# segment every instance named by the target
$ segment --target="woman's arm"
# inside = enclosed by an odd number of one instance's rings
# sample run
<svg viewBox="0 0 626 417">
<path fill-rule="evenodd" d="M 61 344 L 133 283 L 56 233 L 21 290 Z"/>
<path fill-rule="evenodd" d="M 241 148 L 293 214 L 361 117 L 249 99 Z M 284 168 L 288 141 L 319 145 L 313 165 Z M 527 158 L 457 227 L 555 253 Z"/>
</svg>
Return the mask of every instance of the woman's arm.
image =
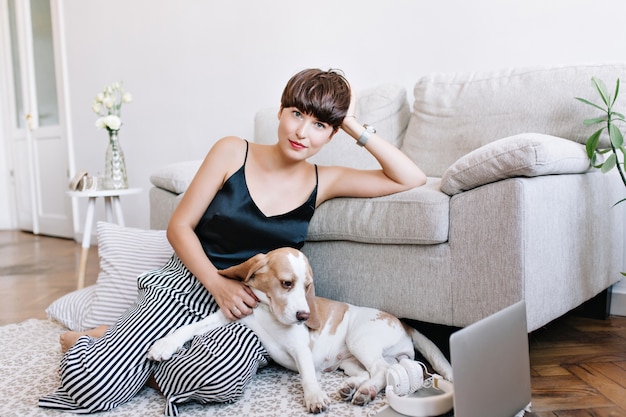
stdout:
<svg viewBox="0 0 626 417">
<path fill-rule="evenodd" d="M 375 197 L 407 190 L 425 184 L 427 175 L 409 158 L 401 151 L 378 134 L 374 133 L 369 138 L 364 147 L 374 156 L 381 166 L 381 170 L 361 170 L 344 167 L 320 167 L 320 175 L 324 185 L 318 203 L 334 197 Z M 356 99 L 353 94 L 348 116 L 344 118 L 341 128 L 357 142 L 366 129 L 354 116 L 356 109 Z M 358 147 L 355 143 L 355 152 Z"/>
<path fill-rule="evenodd" d="M 243 162 L 245 151 L 245 142 L 239 138 L 233 137 L 228 137 L 220 140 L 211 148 L 171 217 L 167 230 L 167 237 L 174 250 L 183 263 L 189 270 L 211 293 L 220 307 L 224 310 L 224 314 L 231 319 L 238 318 L 233 315 L 232 310 L 236 307 L 241 313 L 239 317 L 250 314 L 257 301 L 255 297 L 250 290 L 239 282 L 228 279 L 218 274 L 217 269 L 207 257 L 194 230 L 209 205 L 227 178 L 235 172 Z"/>
</svg>

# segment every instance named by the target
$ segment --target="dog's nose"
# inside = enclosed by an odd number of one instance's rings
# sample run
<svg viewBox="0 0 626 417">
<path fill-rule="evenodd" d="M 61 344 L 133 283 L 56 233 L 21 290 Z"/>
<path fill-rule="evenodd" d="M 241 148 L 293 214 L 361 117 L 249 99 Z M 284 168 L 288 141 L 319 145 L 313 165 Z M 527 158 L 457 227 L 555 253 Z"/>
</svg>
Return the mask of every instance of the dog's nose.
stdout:
<svg viewBox="0 0 626 417">
<path fill-rule="evenodd" d="M 298 311 L 296 314 L 296 316 L 297 320 L 303 322 L 309 319 L 311 313 L 303 311 Z"/>
</svg>

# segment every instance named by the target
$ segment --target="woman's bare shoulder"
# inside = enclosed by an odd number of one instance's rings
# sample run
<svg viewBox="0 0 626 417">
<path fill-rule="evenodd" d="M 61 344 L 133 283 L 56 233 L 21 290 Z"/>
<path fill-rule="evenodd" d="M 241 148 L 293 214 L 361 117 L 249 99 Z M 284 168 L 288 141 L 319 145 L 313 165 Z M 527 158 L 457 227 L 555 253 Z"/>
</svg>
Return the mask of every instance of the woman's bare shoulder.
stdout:
<svg viewBox="0 0 626 417">
<path fill-rule="evenodd" d="M 234 153 L 241 152 L 241 150 L 246 148 L 247 145 L 245 140 L 239 137 L 235 136 L 227 136 L 217 140 L 211 148 L 209 154 L 213 152 L 222 154 L 225 153 Z"/>
<path fill-rule="evenodd" d="M 211 147 L 206 155 L 197 175 L 198 176 L 218 176 L 226 178 L 232 174 L 244 161 L 246 152 L 246 141 L 236 136 L 227 136 L 216 141 Z"/>
</svg>

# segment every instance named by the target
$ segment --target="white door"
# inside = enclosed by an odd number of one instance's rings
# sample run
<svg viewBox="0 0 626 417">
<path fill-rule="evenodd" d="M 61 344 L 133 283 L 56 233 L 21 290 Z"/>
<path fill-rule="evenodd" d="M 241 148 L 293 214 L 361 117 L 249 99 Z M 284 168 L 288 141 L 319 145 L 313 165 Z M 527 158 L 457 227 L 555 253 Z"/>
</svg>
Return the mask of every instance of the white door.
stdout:
<svg viewBox="0 0 626 417">
<path fill-rule="evenodd" d="M 58 43 L 55 38 L 55 33 L 59 33 L 58 27 L 54 26 L 50 0 L 4 0 L 5 11 L 9 22 L 9 38 L 11 50 L 9 71 L 6 76 L 10 78 L 8 85 L 14 88 L 9 93 L 13 99 L 9 101 L 9 119 L 7 123 L 9 135 L 9 155 L 13 168 L 17 222 L 18 228 L 38 234 L 73 238 L 72 208 L 70 199 L 67 195 L 69 171 L 68 143 L 65 133 L 64 113 L 60 104 L 65 102 L 60 95 L 63 91 L 59 68 L 60 59 L 55 47 Z"/>
</svg>

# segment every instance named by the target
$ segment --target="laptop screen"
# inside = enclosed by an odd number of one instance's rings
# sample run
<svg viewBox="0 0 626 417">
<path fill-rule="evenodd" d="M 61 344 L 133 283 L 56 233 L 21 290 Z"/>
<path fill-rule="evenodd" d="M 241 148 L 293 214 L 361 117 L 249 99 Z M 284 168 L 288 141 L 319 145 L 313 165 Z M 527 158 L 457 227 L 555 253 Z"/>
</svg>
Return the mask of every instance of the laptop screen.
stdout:
<svg viewBox="0 0 626 417">
<path fill-rule="evenodd" d="M 450 337 L 451 364 L 453 369 L 454 399 L 454 417 L 513 417 L 526 407 L 531 400 L 529 352 L 525 301 L 520 301 L 496 313 L 453 333 Z"/>
</svg>

